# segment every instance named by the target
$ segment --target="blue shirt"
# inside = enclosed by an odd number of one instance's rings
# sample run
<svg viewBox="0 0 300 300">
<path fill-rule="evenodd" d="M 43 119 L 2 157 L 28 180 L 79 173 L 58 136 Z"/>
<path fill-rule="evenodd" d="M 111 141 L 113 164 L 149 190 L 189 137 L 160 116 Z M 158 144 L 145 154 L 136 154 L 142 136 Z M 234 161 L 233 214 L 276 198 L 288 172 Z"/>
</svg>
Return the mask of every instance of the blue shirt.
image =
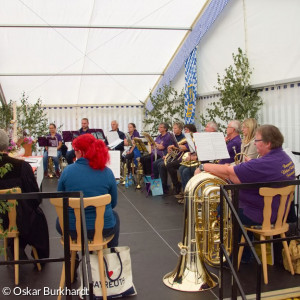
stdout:
<svg viewBox="0 0 300 300">
<path fill-rule="evenodd" d="M 79 158 L 75 163 L 67 166 L 62 173 L 58 183 L 58 191 L 82 191 L 84 197 L 92 197 L 107 194 L 111 194 L 111 203 L 106 206 L 104 217 L 104 228 L 112 228 L 115 226 L 116 222 L 112 209 L 117 205 L 117 185 L 112 170 L 106 167 L 103 171 L 91 168 L 87 159 L 83 158 Z M 87 225 L 87 229 L 94 229 L 95 217 L 96 216 L 94 207 L 89 207 L 85 209 Z M 73 209 L 69 209 L 70 226 L 70 230 L 75 230 L 75 217 Z"/>
</svg>

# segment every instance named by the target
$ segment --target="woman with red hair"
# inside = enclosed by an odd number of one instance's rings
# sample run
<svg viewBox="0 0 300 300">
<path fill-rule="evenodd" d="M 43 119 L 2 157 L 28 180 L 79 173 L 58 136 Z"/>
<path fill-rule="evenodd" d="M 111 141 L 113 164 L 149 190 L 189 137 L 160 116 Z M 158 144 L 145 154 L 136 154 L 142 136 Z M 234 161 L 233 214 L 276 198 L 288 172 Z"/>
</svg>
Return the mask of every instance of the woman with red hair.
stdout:
<svg viewBox="0 0 300 300">
<path fill-rule="evenodd" d="M 107 168 L 106 165 L 110 158 L 109 157 L 108 149 L 102 140 L 97 140 L 92 134 L 85 134 L 76 138 L 72 143 L 76 158 L 75 163 L 67 166 L 62 173 L 58 183 L 58 191 L 82 191 L 84 197 L 90 197 L 107 194 L 111 194 L 111 203 L 107 205 L 105 210 L 103 236 L 106 237 L 115 234 L 114 238 L 108 245 L 108 247 L 114 247 L 118 245 L 119 231 L 120 224 L 118 215 L 113 209 L 117 203 L 117 186 L 115 178 L 111 169 Z M 94 207 L 87 207 L 85 210 L 88 235 L 88 239 L 92 239 L 94 235 L 94 227 L 96 214 Z M 70 234 L 72 238 L 76 238 L 75 221 L 75 217 L 73 209 L 69 209 Z M 61 233 L 61 229 L 57 221 L 57 229 L 59 233 Z"/>
</svg>

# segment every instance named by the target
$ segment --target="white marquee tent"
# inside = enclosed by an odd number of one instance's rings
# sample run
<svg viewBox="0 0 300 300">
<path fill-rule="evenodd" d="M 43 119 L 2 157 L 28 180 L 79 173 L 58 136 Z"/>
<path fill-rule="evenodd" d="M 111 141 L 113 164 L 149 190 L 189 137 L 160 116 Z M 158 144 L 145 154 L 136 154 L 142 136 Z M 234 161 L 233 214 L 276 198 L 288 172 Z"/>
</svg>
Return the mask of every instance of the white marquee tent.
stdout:
<svg viewBox="0 0 300 300">
<path fill-rule="evenodd" d="M 250 64 L 254 69 L 251 81 L 254 87 L 260 88 L 264 104 L 260 118 L 261 123 L 271 123 L 279 127 L 285 135 L 287 147 L 300 151 L 299 128 L 300 62 L 298 58 L 300 51 L 300 42 L 298 38 L 300 31 L 300 0 L 294 0 L 156 0 L 72 0 L 0 0 L 0 83 L 6 100 L 18 100 L 24 91 L 32 102 L 40 97 L 45 105 L 49 120 L 62 124 L 66 130 L 79 128 L 81 117 L 90 117 L 93 128 L 98 127 L 108 130 L 110 121 L 114 119 L 119 120 L 120 128 L 126 131 L 127 122 L 135 122 L 141 131 L 143 115 L 140 102 L 144 102 L 150 92 L 171 81 L 173 86 L 180 91 L 184 88 L 184 61 L 192 50 L 197 46 L 197 62 L 198 94 L 197 113 L 204 111 L 208 103 L 218 98 L 215 87 L 218 72 L 221 76 L 225 68 L 232 64 L 232 53 L 236 53 L 239 46 L 247 53 Z"/>
</svg>

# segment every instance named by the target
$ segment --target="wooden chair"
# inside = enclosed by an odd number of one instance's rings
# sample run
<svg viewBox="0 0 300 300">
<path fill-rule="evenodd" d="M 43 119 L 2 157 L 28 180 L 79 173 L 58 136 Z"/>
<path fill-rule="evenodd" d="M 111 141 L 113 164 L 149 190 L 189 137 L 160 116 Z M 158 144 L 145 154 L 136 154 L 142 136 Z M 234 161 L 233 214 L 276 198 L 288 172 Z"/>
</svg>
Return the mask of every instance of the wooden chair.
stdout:
<svg viewBox="0 0 300 300">
<path fill-rule="evenodd" d="M 250 231 L 259 235 L 261 241 L 266 240 L 266 237 L 270 237 L 276 235 L 280 235 L 281 238 L 285 238 L 285 232 L 287 232 L 289 228 L 289 224 L 286 222 L 291 203 L 293 199 L 294 194 L 295 186 L 289 186 L 281 188 L 273 188 L 263 187 L 259 189 L 259 194 L 264 197 L 263 223 L 260 227 L 256 226 L 245 227 L 245 231 Z M 272 204 L 275 195 L 280 195 L 280 203 L 277 214 L 277 219 L 274 226 L 271 224 Z M 261 245 L 261 250 L 263 270 L 264 279 L 264 283 L 268 284 L 267 262 L 266 247 L 265 243 Z M 288 247 L 287 241 L 282 241 L 283 246 L 286 254 L 292 275 L 294 275 L 294 271 L 291 260 L 290 253 Z M 238 268 L 239 268 L 244 246 L 240 246 L 238 254 Z M 245 242 L 244 236 L 242 236 L 241 243 Z"/>
<path fill-rule="evenodd" d="M 111 196 L 108 194 L 100 196 L 84 198 L 84 208 L 90 206 L 94 206 L 96 209 L 95 232 L 93 240 L 89 242 L 88 249 L 90 251 L 96 251 L 98 256 L 99 271 L 102 290 L 103 299 L 107 300 L 107 295 L 105 281 L 105 279 L 103 249 L 106 248 L 108 243 L 113 239 L 114 235 L 104 239 L 102 233 L 104 225 L 104 217 L 105 209 L 106 205 L 111 202 Z M 71 264 L 71 282 L 74 282 L 75 264 L 76 252 L 81 250 L 81 237 L 82 233 L 81 230 L 80 207 L 80 198 L 69 198 L 69 207 L 73 208 L 76 220 L 77 241 L 70 238 Z M 51 198 L 50 201 L 55 207 L 59 220 L 60 226 L 63 232 L 63 198 Z M 63 265 L 60 283 L 60 288 L 63 289 L 65 282 L 65 262 Z M 63 246 L 64 244 L 63 237 L 62 235 L 61 242 Z M 57 299 L 61 299 L 61 295 L 59 295 Z"/>
<path fill-rule="evenodd" d="M 4 253 L 5 261 L 7 261 L 7 252 L 8 238 L 13 238 L 14 240 L 14 260 L 19 260 L 19 233 L 16 220 L 17 216 L 16 210 L 17 200 L 8 200 L 8 202 L 12 204 L 9 208 L 8 214 L 8 218 L 9 224 L 8 229 L 6 232 L 0 228 L 0 234 L 5 236 L 4 237 Z M 0 190 L 0 194 L 17 194 L 21 193 L 21 189 L 17 187 L 15 188 Z M 15 264 L 14 266 L 15 270 L 15 284 L 18 285 L 19 283 L 19 264 Z M 32 246 L 32 248 L 33 254 L 35 259 L 39 259 L 38 256 L 36 248 Z M 39 271 L 41 271 L 41 267 L 40 263 L 37 263 L 37 267 Z"/>
</svg>

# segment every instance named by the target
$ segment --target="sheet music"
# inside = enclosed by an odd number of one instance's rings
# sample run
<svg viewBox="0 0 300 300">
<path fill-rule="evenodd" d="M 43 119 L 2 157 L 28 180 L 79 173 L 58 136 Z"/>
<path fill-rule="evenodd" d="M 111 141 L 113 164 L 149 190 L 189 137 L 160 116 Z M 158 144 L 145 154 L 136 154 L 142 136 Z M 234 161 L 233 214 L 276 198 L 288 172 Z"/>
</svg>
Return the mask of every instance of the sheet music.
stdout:
<svg viewBox="0 0 300 300">
<path fill-rule="evenodd" d="M 286 153 L 291 159 L 293 162 L 295 166 L 295 176 L 298 176 L 300 173 L 300 164 L 298 159 L 297 158 L 292 152 L 289 148 L 284 148 L 286 149 L 283 149 Z"/>
<path fill-rule="evenodd" d="M 115 141 L 120 139 L 117 131 L 109 131 L 107 134 L 108 145 L 109 144 L 113 144 Z"/>
<path fill-rule="evenodd" d="M 119 144 L 123 142 L 123 140 L 119 138 L 120 139 L 116 140 L 110 144 L 109 143 L 108 148 L 113 149 L 119 145 Z"/>
<path fill-rule="evenodd" d="M 185 135 L 189 148 L 189 149 L 191 153 L 195 152 L 195 146 L 190 133 L 185 133 Z"/>
<path fill-rule="evenodd" d="M 201 133 L 194 133 L 193 135 L 196 147 L 197 152 L 198 160 L 203 161 L 222 159 L 230 158 L 227 148 L 223 133 L 219 132 L 203 132 Z"/>
<path fill-rule="evenodd" d="M 53 157 L 57 157 L 57 147 L 48 147 L 48 156 Z"/>
<path fill-rule="evenodd" d="M 110 159 L 110 163 L 107 164 L 107 167 L 111 169 L 115 177 L 116 178 L 120 178 L 120 151 L 116 150 L 114 151 L 109 151 Z"/>
</svg>

